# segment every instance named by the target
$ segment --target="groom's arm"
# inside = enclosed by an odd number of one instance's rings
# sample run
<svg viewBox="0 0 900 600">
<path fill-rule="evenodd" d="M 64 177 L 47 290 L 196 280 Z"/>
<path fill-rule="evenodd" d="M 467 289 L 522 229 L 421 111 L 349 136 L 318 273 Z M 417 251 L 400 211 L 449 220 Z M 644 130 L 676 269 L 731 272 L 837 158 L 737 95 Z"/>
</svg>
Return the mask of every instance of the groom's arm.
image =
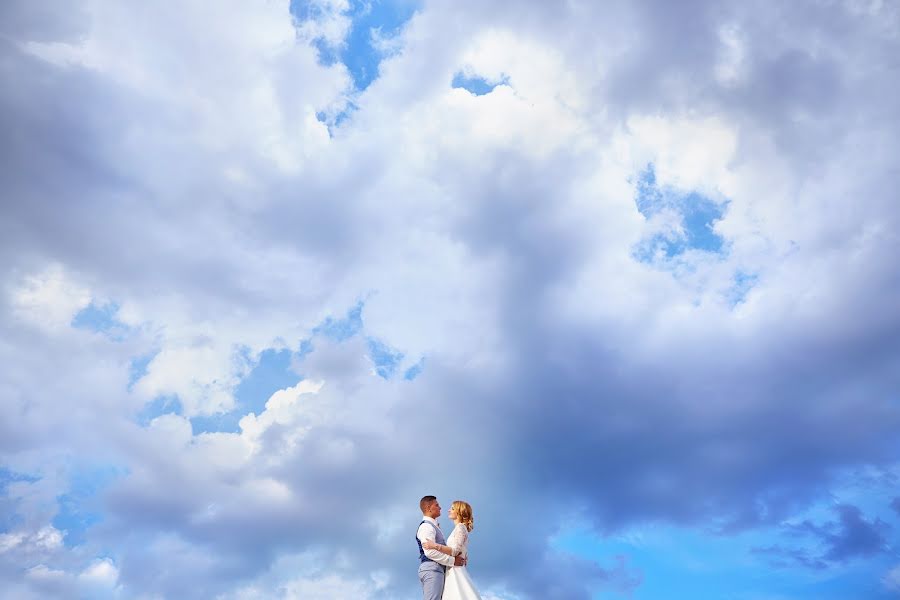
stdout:
<svg viewBox="0 0 900 600">
<path fill-rule="evenodd" d="M 424 550 L 425 556 L 442 565 L 447 566 L 454 566 L 454 557 L 442 553 L 434 549 Z M 435 541 L 435 534 L 434 529 L 430 526 L 425 524 L 421 524 L 417 532 L 417 536 L 420 541 Z"/>
</svg>

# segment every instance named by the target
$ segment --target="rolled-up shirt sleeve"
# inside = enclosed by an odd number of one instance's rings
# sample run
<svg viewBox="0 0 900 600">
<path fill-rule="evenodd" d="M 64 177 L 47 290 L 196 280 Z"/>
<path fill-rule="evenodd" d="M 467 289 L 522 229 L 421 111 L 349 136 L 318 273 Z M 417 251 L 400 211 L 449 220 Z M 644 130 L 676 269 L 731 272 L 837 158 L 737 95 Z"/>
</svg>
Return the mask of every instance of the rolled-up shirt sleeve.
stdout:
<svg viewBox="0 0 900 600">
<path fill-rule="evenodd" d="M 433 549 L 426 549 L 424 552 L 425 556 L 444 566 L 454 566 L 454 557 L 445 554 Z M 422 523 L 417 532 L 417 536 L 420 542 L 428 541 L 435 542 L 435 530 L 429 523 Z"/>
</svg>

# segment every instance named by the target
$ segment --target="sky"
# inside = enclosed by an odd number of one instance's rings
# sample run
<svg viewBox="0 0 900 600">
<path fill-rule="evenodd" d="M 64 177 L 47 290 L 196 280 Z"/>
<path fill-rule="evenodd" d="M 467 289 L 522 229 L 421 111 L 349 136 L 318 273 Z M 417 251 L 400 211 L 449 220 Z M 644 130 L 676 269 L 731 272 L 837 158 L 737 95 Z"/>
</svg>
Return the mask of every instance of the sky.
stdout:
<svg viewBox="0 0 900 600">
<path fill-rule="evenodd" d="M 485 600 L 886 600 L 900 597 L 900 263 L 900 4 L 886 0 L 766 1 L 253 0 L 125 2 L 112 0 L 6 0 L 0 11 L 0 599 L 410 599 L 420 597 L 415 540 L 421 496 L 468 500 L 475 511 L 468 570 Z"/>
</svg>

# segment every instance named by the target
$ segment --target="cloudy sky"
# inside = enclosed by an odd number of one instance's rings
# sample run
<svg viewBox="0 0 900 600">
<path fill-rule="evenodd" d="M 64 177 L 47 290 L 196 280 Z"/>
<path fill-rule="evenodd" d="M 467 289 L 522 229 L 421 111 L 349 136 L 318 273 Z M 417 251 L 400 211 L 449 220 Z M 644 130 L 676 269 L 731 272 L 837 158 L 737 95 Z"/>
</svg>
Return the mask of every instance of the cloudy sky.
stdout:
<svg viewBox="0 0 900 600">
<path fill-rule="evenodd" d="M 607 599 L 870 600 L 900 598 L 900 60 L 900 5 L 889 0 L 767 1 L 255 0 L 121 2 L 117 0 L 6 0 L 0 7 L 0 599 L 410 599 L 419 597 L 414 533 L 422 494 L 474 505 L 470 573 L 487 600 Z"/>
</svg>

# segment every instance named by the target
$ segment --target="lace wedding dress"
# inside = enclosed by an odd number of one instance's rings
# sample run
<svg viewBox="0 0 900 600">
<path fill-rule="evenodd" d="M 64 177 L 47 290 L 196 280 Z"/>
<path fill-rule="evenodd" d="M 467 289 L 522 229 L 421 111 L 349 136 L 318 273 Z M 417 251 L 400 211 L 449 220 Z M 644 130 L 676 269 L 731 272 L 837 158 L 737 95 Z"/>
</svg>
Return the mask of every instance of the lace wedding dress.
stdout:
<svg viewBox="0 0 900 600">
<path fill-rule="evenodd" d="M 482 600 L 475 588 L 465 566 L 449 567 L 446 573 L 442 600 Z M 454 552 L 464 557 L 467 555 L 468 532 L 465 525 L 460 523 L 456 525 L 454 529 L 447 540 L 447 545 L 453 548 Z"/>
</svg>

